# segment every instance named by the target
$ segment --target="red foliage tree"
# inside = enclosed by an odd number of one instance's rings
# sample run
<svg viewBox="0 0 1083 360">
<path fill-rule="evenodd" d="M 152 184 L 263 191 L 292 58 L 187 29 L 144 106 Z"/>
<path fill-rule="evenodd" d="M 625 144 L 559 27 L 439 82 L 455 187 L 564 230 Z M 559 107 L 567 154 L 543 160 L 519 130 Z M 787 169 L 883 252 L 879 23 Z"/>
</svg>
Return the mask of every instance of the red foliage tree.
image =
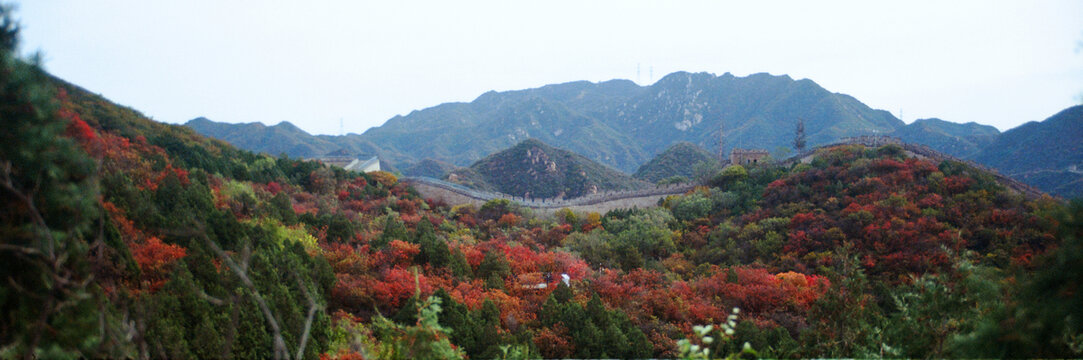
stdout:
<svg viewBox="0 0 1083 360">
<path fill-rule="evenodd" d="M 179 246 L 172 244 L 166 244 L 156 237 L 151 237 L 144 242 L 132 244 L 131 247 L 132 256 L 140 268 L 142 275 L 142 281 L 147 290 L 154 292 L 158 290 L 168 279 L 168 275 L 172 271 L 174 263 L 186 255 L 185 249 Z"/>
</svg>

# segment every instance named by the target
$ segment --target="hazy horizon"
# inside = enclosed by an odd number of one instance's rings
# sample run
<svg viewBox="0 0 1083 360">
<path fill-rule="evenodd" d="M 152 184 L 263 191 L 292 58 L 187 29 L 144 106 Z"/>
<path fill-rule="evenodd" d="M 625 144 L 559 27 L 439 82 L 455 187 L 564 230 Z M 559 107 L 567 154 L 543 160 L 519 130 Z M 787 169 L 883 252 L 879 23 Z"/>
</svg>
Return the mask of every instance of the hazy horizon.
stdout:
<svg viewBox="0 0 1083 360">
<path fill-rule="evenodd" d="M 357 4 L 322 1 L 299 6 L 288 2 L 228 3 L 197 1 L 180 4 L 109 1 L 98 3 L 45 0 L 19 3 L 16 14 L 23 26 L 22 53 L 43 52 L 45 68 L 55 75 L 163 122 L 180 123 L 202 116 L 218 122 L 275 124 L 286 120 L 313 134 L 340 134 L 340 118 L 345 132 L 360 133 L 393 117 L 447 102 L 467 102 L 488 91 L 519 90 L 566 82 L 628 79 L 644 87 L 675 71 L 744 75 L 763 72 L 814 81 L 829 91 L 851 95 L 871 107 L 886 110 L 910 123 L 921 117 L 991 125 L 1003 131 L 1032 120 L 1041 120 L 1077 103 L 1083 91 L 1083 16 L 1083 1 L 1011 2 L 914 2 L 882 3 L 848 2 L 810 3 L 788 1 L 744 4 L 701 2 L 660 5 L 648 2 L 519 4 L 502 2 Z"/>
</svg>

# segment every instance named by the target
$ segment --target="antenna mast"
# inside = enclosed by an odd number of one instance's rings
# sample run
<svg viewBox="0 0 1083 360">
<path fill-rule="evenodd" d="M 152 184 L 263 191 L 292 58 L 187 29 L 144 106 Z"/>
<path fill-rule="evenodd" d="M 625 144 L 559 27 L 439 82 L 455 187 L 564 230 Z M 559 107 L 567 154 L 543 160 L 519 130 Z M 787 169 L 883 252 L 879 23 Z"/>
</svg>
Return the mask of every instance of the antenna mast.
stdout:
<svg viewBox="0 0 1083 360">
<path fill-rule="evenodd" d="M 340 118 L 340 136 L 342 135 L 346 135 L 344 133 L 344 125 L 343 120 L 344 119 Z"/>
</svg>

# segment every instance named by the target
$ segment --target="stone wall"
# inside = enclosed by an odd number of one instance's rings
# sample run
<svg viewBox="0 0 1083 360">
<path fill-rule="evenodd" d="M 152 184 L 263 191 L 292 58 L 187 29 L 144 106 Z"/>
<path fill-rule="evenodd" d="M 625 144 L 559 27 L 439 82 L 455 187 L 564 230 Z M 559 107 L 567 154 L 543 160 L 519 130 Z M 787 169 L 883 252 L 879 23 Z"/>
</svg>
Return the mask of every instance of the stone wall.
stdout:
<svg viewBox="0 0 1083 360">
<path fill-rule="evenodd" d="M 620 208 L 644 208 L 657 206 L 658 200 L 670 195 L 682 194 L 694 188 L 696 184 L 674 184 L 651 187 L 646 189 L 625 191 L 608 191 L 571 199 L 534 199 L 511 196 L 499 193 L 479 191 L 463 187 L 457 184 L 435 179 L 419 177 L 407 177 L 400 180 L 413 186 L 423 197 L 443 201 L 450 205 L 471 204 L 479 206 L 492 199 L 506 199 L 522 206 L 536 210 L 550 212 L 564 208 L 568 208 L 576 211 L 590 211 L 603 212 Z"/>
<path fill-rule="evenodd" d="M 735 164 L 746 164 L 759 163 L 763 159 L 769 155 L 769 152 L 765 150 L 755 149 L 733 149 L 730 154 L 730 163 Z"/>
</svg>

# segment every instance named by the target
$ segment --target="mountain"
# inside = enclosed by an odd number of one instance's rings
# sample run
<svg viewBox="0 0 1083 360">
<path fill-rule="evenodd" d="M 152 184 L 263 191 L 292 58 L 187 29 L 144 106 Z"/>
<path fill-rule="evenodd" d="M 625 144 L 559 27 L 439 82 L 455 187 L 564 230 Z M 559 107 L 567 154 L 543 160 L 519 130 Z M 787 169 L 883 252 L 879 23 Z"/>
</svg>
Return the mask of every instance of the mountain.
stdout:
<svg viewBox="0 0 1083 360">
<path fill-rule="evenodd" d="M 694 177 L 694 170 L 697 164 L 704 163 L 718 165 L 718 161 L 715 155 L 694 144 L 687 142 L 680 142 L 674 144 L 652 159 L 638 168 L 632 177 L 654 183 L 674 176 L 681 176 L 690 179 Z"/>
<path fill-rule="evenodd" d="M 677 72 L 666 76 L 651 86 L 640 86 L 628 80 L 615 80 L 598 83 L 579 81 L 523 90 L 485 93 L 469 103 L 446 103 L 389 119 L 386 123 L 358 135 L 318 136 L 307 139 L 294 138 L 291 133 L 255 136 L 261 141 L 238 141 L 233 144 L 255 151 L 264 151 L 273 142 L 280 149 L 296 149 L 298 153 L 286 153 L 292 156 L 304 156 L 302 151 L 326 149 L 327 143 L 352 151 L 376 154 L 395 165 L 406 166 L 427 158 L 464 166 L 528 138 L 533 138 L 583 155 L 590 159 L 629 173 L 675 142 L 687 141 L 705 148 L 716 148 L 719 127 L 724 126 L 726 150 L 734 147 L 774 149 L 789 146 L 798 117 L 804 119 L 809 146 L 833 142 L 842 137 L 867 134 L 887 134 L 905 125 L 886 111 L 872 109 L 850 96 L 827 91 L 811 80 L 761 74 L 739 77 L 728 73 L 720 76 L 704 73 Z M 197 123 L 195 128 L 202 134 L 218 138 L 229 136 L 232 132 Z"/>
<path fill-rule="evenodd" d="M 559 211 L 558 216 L 540 216 L 496 200 L 478 208 L 428 201 L 387 172 L 354 173 L 312 162 L 254 153 L 199 135 L 191 128 L 154 122 L 138 112 L 51 77 L 14 55 L 18 29 L 5 6 L 0 10 L 0 208 L 1 358 L 498 358 L 512 349 L 523 358 L 661 358 L 753 355 L 768 358 L 858 357 L 873 354 L 912 358 L 1076 358 L 1080 333 L 1083 297 L 1078 281 L 1083 270 L 1083 205 L 1029 199 L 998 183 L 996 176 L 959 162 L 909 154 L 898 147 L 843 146 L 819 150 L 807 164 L 781 167 L 753 166 L 713 178 L 704 188 L 668 197 L 650 208 L 620 209 L 602 214 Z M 632 179 L 583 157 L 530 139 L 478 162 L 467 172 L 520 186 L 547 185 L 568 192 Z M 1020 137 L 1021 144 L 1075 140 L 1079 111 L 1038 124 L 1051 133 Z M 726 317 L 731 325 L 688 333 L 693 324 L 716 323 Z"/>
<path fill-rule="evenodd" d="M 910 124 L 895 130 L 890 135 L 901 139 L 906 142 L 922 144 L 941 152 L 961 158 L 966 158 L 972 156 L 993 142 L 1000 134 L 999 130 L 991 126 L 978 124 L 973 122 L 962 124 L 950 122 L 935 118 L 929 119 L 920 119 Z"/>
<path fill-rule="evenodd" d="M 905 124 L 886 111 L 872 109 L 848 95 L 831 93 L 810 80 L 794 80 L 787 75 L 775 76 L 763 73 L 738 78 L 728 73 L 719 76 L 703 73 L 676 72 L 667 76 L 618 106 L 608 117 L 615 127 L 635 138 L 648 153 L 656 153 L 677 141 L 688 141 L 705 148 L 715 148 L 721 125 L 725 136 L 726 151 L 735 147 L 773 150 L 778 147 L 789 148 L 798 118 L 804 119 L 809 147 L 829 143 L 843 137 L 865 134 L 885 134 Z"/>
<path fill-rule="evenodd" d="M 994 168 L 1005 174 L 1050 193 L 1070 198 L 1083 196 L 1083 126 L 1083 105 L 1068 108 L 1040 122 L 1030 122 L 1004 132 L 992 143 L 974 156 L 973 160 Z"/>
<path fill-rule="evenodd" d="M 415 162 L 421 158 L 431 158 L 463 166 L 531 137 L 576 152 L 596 161 L 625 170 L 632 168 L 648 157 L 633 139 L 606 123 L 603 114 L 640 87 L 629 81 L 616 80 L 597 84 L 584 81 L 546 86 L 541 88 L 500 93 L 490 92 L 483 94 L 471 103 L 458 103 L 444 104 L 390 119 L 382 126 L 367 130 L 362 136 L 385 149 L 394 162 Z"/>
<path fill-rule="evenodd" d="M 312 135 L 288 122 L 284 121 L 272 126 L 268 126 L 258 123 L 233 124 L 213 121 L 200 116 L 183 124 L 202 135 L 225 141 L 235 146 L 246 150 L 274 155 L 284 154 L 296 158 L 311 158 L 334 152 L 340 152 L 356 156 L 377 155 L 381 157 L 381 167 L 386 169 L 396 167 L 387 161 L 391 157 L 374 144 L 356 134 L 350 134 L 342 136 L 320 135 Z"/>
<path fill-rule="evenodd" d="M 273 155 L 287 154 L 293 157 L 301 157 L 305 158 L 319 156 L 337 150 L 338 146 L 326 140 L 311 135 L 292 124 L 284 121 L 272 126 L 256 123 L 235 124 L 219 123 L 201 117 L 189 121 L 185 125 L 201 134 L 219 139 L 241 148 Z"/>
<path fill-rule="evenodd" d="M 557 197 L 572 198 L 602 191 L 635 189 L 646 187 L 646 183 L 633 179 L 627 175 L 569 151 L 552 147 L 539 140 L 527 139 L 512 147 L 489 156 L 472 164 L 468 170 L 458 170 L 449 175 L 449 180 L 480 189 L 497 191 L 516 196 L 539 198 L 550 198 Z"/>
<path fill-rule="evenodd" d="M 424 159 L 416 164 L 403 170 L 403 174 L 409 176 L 420 176 L 441 179 L 445 177 L 450 173 L 459 168 L 451 164 L 437 160 L 429 159 Z"/>
</svg>

